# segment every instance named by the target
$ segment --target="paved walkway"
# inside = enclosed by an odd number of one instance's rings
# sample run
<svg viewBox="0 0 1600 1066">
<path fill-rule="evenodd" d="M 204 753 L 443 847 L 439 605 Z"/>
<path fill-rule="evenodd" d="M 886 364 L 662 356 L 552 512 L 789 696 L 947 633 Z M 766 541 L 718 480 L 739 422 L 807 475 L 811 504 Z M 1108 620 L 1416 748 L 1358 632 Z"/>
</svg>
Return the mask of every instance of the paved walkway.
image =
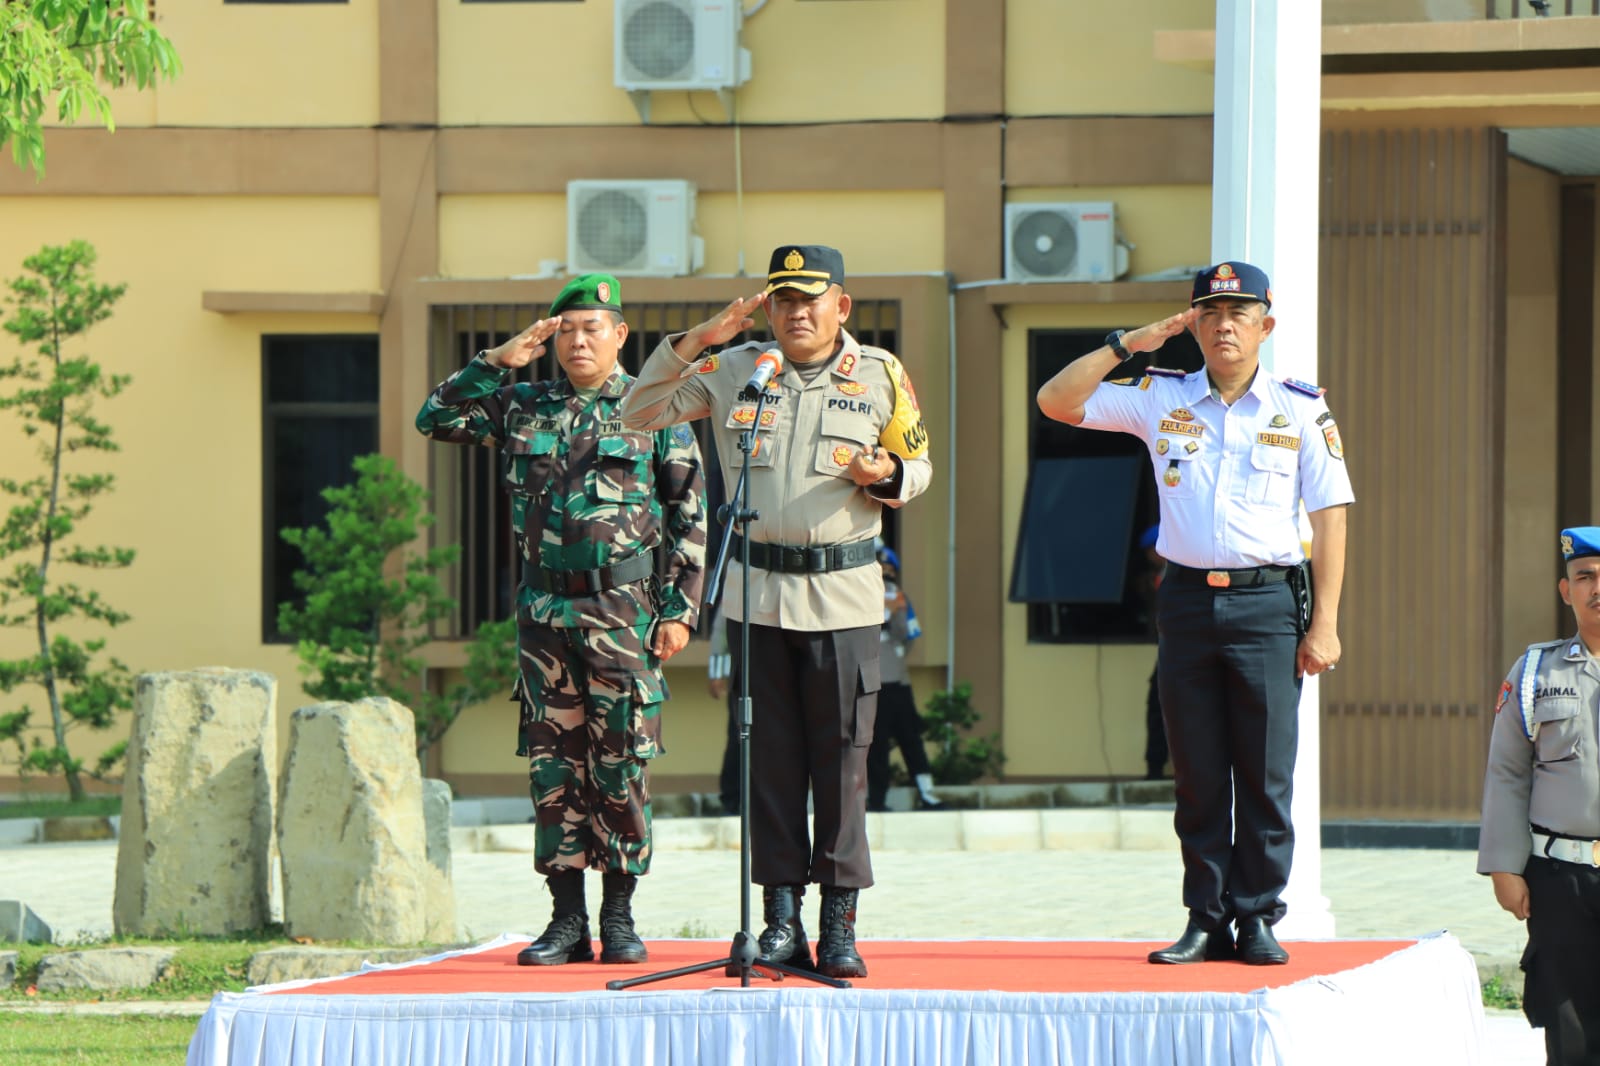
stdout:
<svg viewBox="0 0 1600 1066">
<path fill-rule="evenodd" d="M 1173 850 L 874 851 L 876 886 L 862 895 L 858 929 L 865 938 L 1010 937 L 1173 939 L 1185 919 L 1179 900 L 1180 860 Z M 1525 938 L 1523 927 L 1496 906 L 1487 880 L 1474 874 L 1475 854 L 1469 851 L 1324 849 L 1323 886 L 1340 937 L 1406 937 L 1448 929 L 1489 969 L 1514 969 Z M 29 845 L 0 848 L 0 898 L 25 900 L 56 931 L 58 942 L 110 934 L 116 842 Z M 739 920 L 738 851 L 671 848 L 660 851 L 634 902 L 642 935 L 730 938 Z M 461 939 L 481 940 L 503 932 L 536 933 L 548 918 L 549 900 L 526 852 L 457 852 L 452 859 Z M 1490 1027 L 1495 1063 L 1541 1063 L 1542 1044 L 1515 1013 L 1495 1012 Z M 598 882 L 591 882 L 591 909 L 598 904 Z M 814 924 L 815 896 L 811 895 L 805 911 Z M 759 921 L 759 892 L 751 903 Z M 915 813 L 886 817 L 916 819 Z"/>
</svg>

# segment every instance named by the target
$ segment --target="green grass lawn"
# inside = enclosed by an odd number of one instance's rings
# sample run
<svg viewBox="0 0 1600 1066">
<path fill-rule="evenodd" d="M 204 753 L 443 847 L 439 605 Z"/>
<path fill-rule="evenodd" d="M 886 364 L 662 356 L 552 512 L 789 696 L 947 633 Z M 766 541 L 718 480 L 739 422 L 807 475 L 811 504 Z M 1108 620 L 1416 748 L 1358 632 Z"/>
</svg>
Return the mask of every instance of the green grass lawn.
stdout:
<svg viewBox="0 0 1600 1066">
<path fill-rule="evenodd" d="M 80 802 L 73 802 L 63 797 L 29 798 L 12 801 L 0 801 L 0 819 L 37 818 L 48 818 L 70 816 L 91 816 L 102 817 L 120 814 L 121 799 L 119 795 L 91 796 Z"/>
<path fill-rule="evenodd" d="M 197 1024 L 197 1018 L 138 1015 L 106 1016 L 7 1012 L 0 1009 L 0 1062 L 17 1066 L 181 1066 Z"/>
</svg>

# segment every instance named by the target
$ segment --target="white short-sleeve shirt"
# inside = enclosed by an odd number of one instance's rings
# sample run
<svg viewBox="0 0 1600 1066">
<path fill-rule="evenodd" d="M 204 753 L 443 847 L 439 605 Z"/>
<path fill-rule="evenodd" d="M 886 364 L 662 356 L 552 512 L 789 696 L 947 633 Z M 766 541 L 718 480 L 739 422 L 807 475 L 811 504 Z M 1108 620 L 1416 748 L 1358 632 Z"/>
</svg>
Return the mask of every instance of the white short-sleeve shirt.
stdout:
<svg viewBox="0 0 1600 1066">
<path fill-rule="evenodd" d="M 1204 369 L 1184 376 L 1158 369 L 1143 376 L 1102 383 L 1087 400 L 1082 427 L 1128 432 L 1147 443 L 1160 500 L 1160 532 L 1156 550 L 1166 560 L 1199 569 L 1292 565 L 1305 559 L 1299 528 L 1299 502 L 1310 512 L 1354 501 L 1338 429 L 1319 389 L 1258 371 L 1248 391 L 1230 407 L 1215 397 Z"/>
</svg>

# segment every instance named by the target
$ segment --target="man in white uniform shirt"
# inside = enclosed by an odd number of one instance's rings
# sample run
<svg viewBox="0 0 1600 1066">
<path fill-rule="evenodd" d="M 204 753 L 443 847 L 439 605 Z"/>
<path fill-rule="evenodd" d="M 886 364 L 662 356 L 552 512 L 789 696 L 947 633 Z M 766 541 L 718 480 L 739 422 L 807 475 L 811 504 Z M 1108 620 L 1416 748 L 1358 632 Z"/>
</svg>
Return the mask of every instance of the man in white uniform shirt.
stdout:
<svg viewBox="0 0 1600 1066">
<path fill-rule="evenodd" d="M 1344 570 L 1346 506 L 1354 500 L 1337 427 L 1318 387 L 1259 373 L 1259 347 L 1272 330 L 1270 281 L 1261 269 L 1233 260 L 1198 273 L 1189 310 L 1130 332 L 1114 331 L 1101 348 L 1071 363 L 1040 389 L 1037 402 L 1046 416 L 1072 425 L 1131 433 L 1146 441 L 1161 502 L 1157 553 L 1169 562 L 1158 596 L 1159 688 L 1175 777 L 1175 828 L 1182 848 L 1188 926 L 1177 943 L 1149 955 L 1152 963 L 1186 963 L 1236 958 L 1249 964 L 1282 964 L 1289 958 L 1270 929 L 1282 916 L 1294 838 L 1290 815 L 1301 678 L 1334 667 L 1340 656 L 1337 615 Z M 1206 367 L 1191 374 L 1151 367 L 1142 375 L 1113 373 L 1133 355 L 1154 351 L 1185 328 L 1195 333 Z M 1315 568 L 1307 564 L 1297 522 L 1302 499 L 1310 518 L 1316 553 Z"/>
</svg>

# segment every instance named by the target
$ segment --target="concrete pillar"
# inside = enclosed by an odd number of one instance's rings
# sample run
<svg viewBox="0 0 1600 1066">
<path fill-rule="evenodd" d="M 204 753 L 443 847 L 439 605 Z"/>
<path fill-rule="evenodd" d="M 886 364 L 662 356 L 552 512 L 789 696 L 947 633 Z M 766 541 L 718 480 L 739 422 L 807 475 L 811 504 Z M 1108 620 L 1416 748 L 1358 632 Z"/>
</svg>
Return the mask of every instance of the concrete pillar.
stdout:
<svg viewBox="0 0 1600 1066">
<path fill-rule="evenodd" d="M 1317 338 L 1321 19 L 1322 0 L 1219 0 L 1217 7 L 1212 239 L 1212 262 L 1237 258 L 1264 268 L 1272 280 L 1277 328 L 1262 350 L 1262 365 L 1270 374 L 1317 382 Z M 1289 911 L 1277 931 L 1291 938 L 1333 937 L 1334 919 L 1321 887 L 1319 685 L 1309 677 L 1303 687 L 1292 819 L 1297 833 L 1294 863 L 1285 898 Z"/>
</svg>

